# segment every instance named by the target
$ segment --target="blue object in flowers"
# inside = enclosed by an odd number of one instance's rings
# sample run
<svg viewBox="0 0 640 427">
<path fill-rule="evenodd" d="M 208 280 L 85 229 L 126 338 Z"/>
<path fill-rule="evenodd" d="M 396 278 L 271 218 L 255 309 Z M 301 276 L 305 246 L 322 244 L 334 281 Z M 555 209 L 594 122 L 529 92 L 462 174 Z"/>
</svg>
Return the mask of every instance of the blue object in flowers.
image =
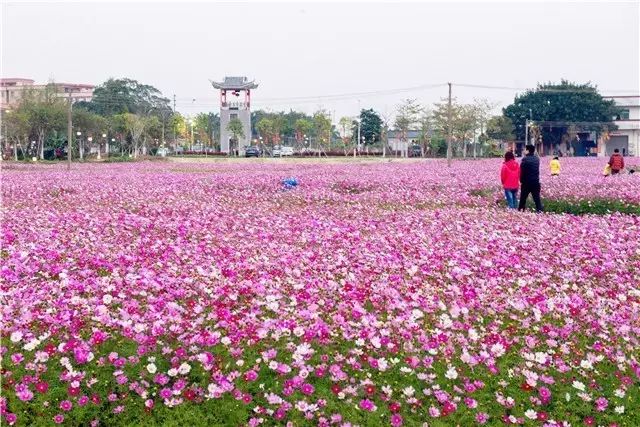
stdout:
<svg viewBox="0 0 640 427">
<path fill-rule="evenodd" d="M 294 188 L 298 186 L 298 182 L 297 178 L 293 177 L 290 177 L 282 180 L 282 184 L 284 189 L 290 189 Z"/>
</svg>

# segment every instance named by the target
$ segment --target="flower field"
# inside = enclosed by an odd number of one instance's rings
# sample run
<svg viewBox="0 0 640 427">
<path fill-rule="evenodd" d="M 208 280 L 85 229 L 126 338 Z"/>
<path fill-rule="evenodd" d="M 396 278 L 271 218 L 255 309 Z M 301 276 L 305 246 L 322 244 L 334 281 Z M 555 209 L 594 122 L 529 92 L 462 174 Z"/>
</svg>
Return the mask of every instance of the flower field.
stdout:
<svg viewBox="0 0 640 427">
<path fill-rule="evenodd" d="M 1 295 L 2 333 L 2 423 L 10 425 L 199 426 L 472 426 L 476 425 L 577 426 L 640 426 L 640 216 L 613 212 L 595 215 L 537 214 L 505 210 L 499 182 L 500 160 L 455 161 L 451 169 L 442 161 L 346 163 L 140 163 L 66 166 L 8 165 L 2 171 Z M 561 177 L 550 178 L 546 160 L 541 167 L 543 201 L 551 206 L 604 204 L 630 212 L 640 212 L 640 174 L 602 177 L 603 159 L 564 159 Z M 299 186 L 284 191 L 280 181 L 294 175 Z"/>
</svg>

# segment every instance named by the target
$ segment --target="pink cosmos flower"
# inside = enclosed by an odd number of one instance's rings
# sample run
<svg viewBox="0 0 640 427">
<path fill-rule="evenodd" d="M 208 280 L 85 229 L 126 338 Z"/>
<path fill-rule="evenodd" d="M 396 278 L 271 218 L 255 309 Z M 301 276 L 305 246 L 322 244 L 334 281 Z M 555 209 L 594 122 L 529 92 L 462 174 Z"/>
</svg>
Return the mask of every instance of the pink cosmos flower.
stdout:
<svg viewBox="0 0 640 427">
<path fill-rule="evenodd" d="M 596 409 L 598 412 L 602 412 L 605 411 L 608 406 L 608 400 L 604 397 L 600 397 L 595 400 Z"/>
<path fill-rule="evenodd" d="M 489 415 L 488 414 L 483 412 L 480 412 L 476 414 L 475 418 L 476 422 L 482 425 L 486 423 L 488 420 L 489 419 Z"/>
<path fill-rule="evenodd" d="M 64 416 L 62 414 L 58 414 L 54 416 L 53 419 L 56 424 L 62 424 L 64 421 Z"/>
<path fill-rule="evenodd" d="M 9 425 L 13 425 L 17 420 L 17 415 L 13 413 L 8 413 L 4 415 L 7 422 Z"/>
<path fill-rule="evenodd" d="M 403 425 L 403 419 L 401 415 L 396 413 L 391 416 L 390 420 L 392 427 L 399 427 Z"/>
<path fill-rule="evenodd" d="M 315 389 L 312 385 L 308 383 L 304 383 L 301 387 L 301 392 L 306 395 L 310 395 L 314 393 Z"/>
<path fill-rule="evenodd" d="M 367 399 L 362 399 L 359 403 L 359 405 L 360 409 L 371 412 L 375 411 L 377 408 L 376 406 L 371 400 Z"/>
<path fill-rule="evenodd" d="M 68 400 L 64 400 L 60 403 L 59 407 L 64 411 L 68 411 L 67 412 L 71 410 L 73 405 L 72 406 L 72 402 Z"/>
<path fill-rule="evenodd" d="M 250 370 L 245 373 L 244 377 L 246 381 L 251 382 L 255 381 L 258 377 L 258 375 L 254 370 Z"/>
</svg>

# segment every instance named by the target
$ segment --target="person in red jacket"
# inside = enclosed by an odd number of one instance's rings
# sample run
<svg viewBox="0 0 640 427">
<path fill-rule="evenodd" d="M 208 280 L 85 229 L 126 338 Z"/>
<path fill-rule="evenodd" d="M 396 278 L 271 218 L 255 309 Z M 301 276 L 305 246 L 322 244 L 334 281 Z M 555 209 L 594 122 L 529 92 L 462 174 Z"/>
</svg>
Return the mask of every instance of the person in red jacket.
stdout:
<svg viewBox="0 0 640 427">
<path fill-rule="evenodd" d="M 609 164 L 611 168 L 611 174 L 613 175 L 617 174 L 622 170 L 624 169 L 624 160 L 623 156 L 619 153 L 619 149 L 617 147 L 615 150 L 614 148 L 614 153 L 610 158 L 608 165 Z"/>
<path fill-rule="evenodd" d="M 506 201 L 509 208 L 516 209 L 517 207 L 517 196 L 519 188 L 520 168 L 519 164 L 516 161 L 513 152 L 509 151 L 504 155 L 505 160 L 502 166 L 501 173 L 501 181 L 504 189 Z"/>
</svg>

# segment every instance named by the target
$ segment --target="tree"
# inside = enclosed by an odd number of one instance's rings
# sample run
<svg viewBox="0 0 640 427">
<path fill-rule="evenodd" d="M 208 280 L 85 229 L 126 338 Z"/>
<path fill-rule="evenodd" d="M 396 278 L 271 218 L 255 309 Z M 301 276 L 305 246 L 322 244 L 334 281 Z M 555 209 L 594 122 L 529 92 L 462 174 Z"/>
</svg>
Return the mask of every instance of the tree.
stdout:
<svg viewBox="0 0 640 427">
<path fill-rule="evenodd" d="M 107 121 L 106 119 L 83 108 L 74 108 L 72 115 L 72 117 L 74 132 L 77 131 L 81 132 L 80 136 L 76 138 L 76 146 L 78 150 L 80 160 L 84 160 L 85 146 L 89 136 L 99 142 L 98 137 L 107 129 Z"/>
<path fill-rule="evenodd" d="M 423 109 L 419 118 L 419 122 L 420 132 L 419 140 L 421 144 L 422 154 L 424 157 L 425 152 L 431 152 L 430 142 L 433 131 L 433 117 L 431 111 Z"/>
<path fill-rule="evenodd" d="M 268 144 L 272 144 L 275 142 L 273 137 L 275 132 L 274 129 L 274 123 L 272 119 L 266 117 L 261 119 L 256 126 L 258 133 L 262 139 L 263 143 Z"/>
<path fill-rule="evenodd" d="M 295 139 L 298 144 L 301 144 L 304 140 L 304 138 L 308 136 L 312 130 L 314 125 L 312 121 L 306 118 L 298 118 L 295 122 L 294 126 L 295 132 Z"/>
<path fill-rule="evenodd" d="M 55 84 L 51 83 L 41 90 L 24 91 L 21 104 L 17 107 L 18 115 L 24 114 L 29 127 L 28 137 L 37 143 L 34 147 L 27 144 L 26 151 L 31 155 L 37 155 L 39 159 L 44 159 L 44 141 L 51 132 L 64 130 L 66 122 L 66 109 L 64 101 L 59 97 Z"/>
<path fill-rule="evenodd" d="M 451 135 L 457 152 L 466 158 L 466 150 L 468 141 L 474 137 L 478 122 L 476 115 L 476 109 L 473 105 L 467 104 L 459 104 L 454 97 L 451 104 L 451 122 L 449 122 L 449 108 L 448 104 L 444 99 L 442 102 L 434 104 L 433 115 L 433 121 L 434 129 L 442 135 L 447 135 L 449 128 L 451 124 Z"/>
<path fill-rule="evenodd" d="M 400 139 L 404 144 L 407 140 L 408 131 L 416 124 L 422 108 L 415 99 L 405 99 L 397 108 L 397 112 L 394 124 L 395 128 L 400 132 Z M 405 144 L 403 155 L 403 157 L 408 157 L 408 144 Z"/>
<path fill-rule="evenodd" d="M 239 138 L 244 138 L 245 136 L 242 122 L 237 118 L 232 118 L 227 125 L 227 129 L 232 135 L 232 142 L 237 146 Z"/>
<path fill-rule="evenodd" d="M 124 113 L 123 117 L 124 119 L 124 124 L 125 128 L 130 135 L 133 146 L 133 157 L 137 158 L 138 156 L 140 140 L 142 137 L 145 130 L 146 120 L 142 117 L 138 115 L 130 113 Z"/>
<path fill-rule="evenodd" d="M 559 83 L 553 83 L 539 84 L 536 89 L 527 91 L 523 94 L 516 96 L 513 103 L 503 109 L 504 116 L 509 118 L 515 126 L 515 135 L 518 141 L 525 141 L 526 127 L 525 123 L 527 119 L 531 119 L 535 122 L 545 121 L 560 122 L 551 127 L 543 126 L 541 130 L 543 142 L 548 142 L 550 146 L 561 143 L 563 137 L 572 125 L 581 122 L 580 128 L 584 130 L 602 132 L 606 129 L 616 129 L 612 119 L 621 111 L 615 104 L 613 100 L 606 100 L 598 93 L 597 88 L 589 83 L 583 84 L 577 84 L 562 79 Z"/>
<path fill-rule="evenodd" d="M 348 117 L 341 117 L 339 121 L 339 135 L 342 142 L 343 148 L 346 156 L 347 150 L 353 138 L 353 126 L 354 122 L 352 118 Z"/>
<path fill-rule="evenodd" d="M 496 104 L 487 100 L 487 99 L 482 98 L 480 99 L 474 99 L 473 107 L 474 109 L 474 114 L 476 122 L 476 130 L 480 130 L 474 134 L 478 136 L 478 140 L 474 140 L 473 151 L 473 157 L 476 158 L 477 152 L 476 146 L 479 139 L 481 143 L 481 156 L 482 154 L 482 141 L 486 139 L 483 135 L 484 133 L 486 124 L 490 117 L 491 112 L 496 106 Z"/>
<path fill-rule="evenodd" d="M 330 144 L 331 140 L 332 125 L 330 117 L 328 113 L 324 110 L 319 110 L 314 113 L 313 117 L 314 131 L 316 139 L 318 146 L 324 149 Z M 320 157 L 320 150 L 318 154 Z"/>
<path fill-rule="evenodd" d="M 488 120 L 486 128 L 486 135 L 490 138 L 495 140 L 504 141 L 513 140 L 515 137 L 515 128 L 512 122 L 508 117 L 502 116 L 493 116 Z"/>
<path fill-rule="evenodd" d="M 209 146 L 213 146 L 214 140 L 214 135 L 218 134 L 220 129 L 220 118 L 218 114 L 214 113 L 199 113 L 195 118 L 195 127 L 199 140 L 203 141 Z"/>
<path fill-rule="evenodd" d="M 364 143 L 370 145 L 380 141 L 382 122 L 381 117 L 372 109 L 362 109 L 359 116 L 360 124 L 360 136 Z"/>
<path fill-rule="evenodd" d="M 18 152 L 20 151 L 24 157 L 25 149 L 28 145 L 29 139 L 29 133 L 31 129 L 27 112 L 25 109 L 17 108 L 19 109 L 8 111 L 2 110 L 2 124 L 4 128 L 4 132 L 3 135 L 6 142 L 5 147 L 7 151 L 10 149 L 9 144 L 13 146 L 13 150 L 12 155 L 17 162 L 18 158 Z M 7 153 L 7 157 L 9 157 L 9 153 Z"/>
<path fill-rule="evenodd" d="M 160 114 L 164 111 L 171 111 L 169 104 L 169 99 L 163 97 L 160 91 L 156 88 L 150 85 L 143 84 L 135 80 L 127 78 L 115 79 L 111 78 L 95 88 L 91 102 L 79 103 L 79 106 L 101 115 L 106 116 L 125 113 L 129 113 L 146 115 L 154 109 L 154 115 Z"/>
</svg>

